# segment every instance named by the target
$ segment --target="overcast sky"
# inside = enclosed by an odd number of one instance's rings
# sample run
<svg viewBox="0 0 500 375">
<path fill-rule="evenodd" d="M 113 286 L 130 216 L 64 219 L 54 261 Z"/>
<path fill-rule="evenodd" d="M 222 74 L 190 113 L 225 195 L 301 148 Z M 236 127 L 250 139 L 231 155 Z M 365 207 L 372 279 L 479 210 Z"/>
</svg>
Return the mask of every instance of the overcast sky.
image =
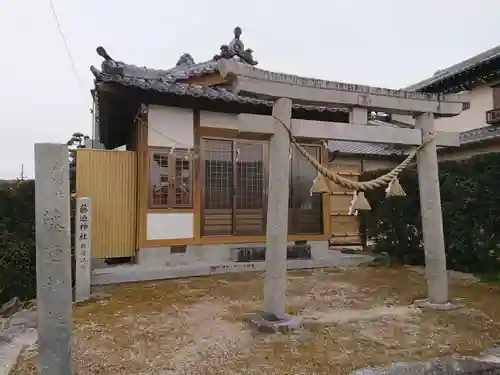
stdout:
<svg viewBox="0 0 500 375">
<path fill-rule="evenodd" d="M 100 66 L 101 59 L 94 50 L 101 44 L 114 59 L 155 68 L 170 68 L 182 53 L 190 52 L 197 62 L 209 59 L 231 40 L 234 27 L 238 25 L 243 29 L 242 40 L 247 48 L 252 48 L 261 68 L 333 80 L 395 88 L 400 88 L 430 76 L 436 71 L 500 44 L 500 2 L 496 0 L 307 0 L 249 0 L 245 1 L 167 0 L 53 0 L 63 30 L 76 67 L 77 76 L 73 71 L 48 0 L 0 0 L 0 106 L 2 114 L 0 121 L 0 178 L 13 178 L 19 175 L 23 163 L 26 176 L 33 176 L 33 145 L 37 142 L 66 142 L 73 132 L 91 133 L 90 92 L 94 79 L 89 70 L 90 65 Z"/>
</svg>

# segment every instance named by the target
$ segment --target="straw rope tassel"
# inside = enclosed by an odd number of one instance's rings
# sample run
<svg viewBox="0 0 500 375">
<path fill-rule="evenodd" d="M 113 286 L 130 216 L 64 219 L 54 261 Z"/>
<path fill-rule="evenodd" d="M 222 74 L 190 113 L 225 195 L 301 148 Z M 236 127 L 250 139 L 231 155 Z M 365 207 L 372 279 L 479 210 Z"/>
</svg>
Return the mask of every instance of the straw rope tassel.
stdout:
<svg viewBox="0 0 500 375">
<path fill-rule="evenodd" d="M 353 199 L 351 203 L 352 210 L 359 211 L 367 211 L 371 210 L 371 206 L 367 200 L 363 191 L 355 191 Z"/>
<path fill-rule="evenodd" d="M 400 183 L 398 178 L 397 177 L 389 183 L 388 186 L 385 191 L 386 191 L 386 197 L 406 196 L 406 194 Z"/>
<path fill-rule="evenodd" d="M 330 191 L 324 176 L 320 174 L 318 174 L 318 175 L 314 181 L 312 186 L 310 190 L 310 194 L 315 193 L 330 193 Z"/>
</svg>

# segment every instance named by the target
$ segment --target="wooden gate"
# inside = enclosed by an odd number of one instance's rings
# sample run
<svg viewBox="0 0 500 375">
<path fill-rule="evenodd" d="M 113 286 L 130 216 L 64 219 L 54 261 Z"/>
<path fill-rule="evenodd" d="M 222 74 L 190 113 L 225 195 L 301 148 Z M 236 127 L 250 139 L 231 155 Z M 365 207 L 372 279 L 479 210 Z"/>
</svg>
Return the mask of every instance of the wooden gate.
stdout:
<svg viewBox="0 0 500 375">
<path fill-rule="evenodd" d="M 128 151 L 115 151 L 88 149 L 81 149 L 77 151 L 76 188 L 77 197 L 88 197 L 92 199 L 92 258 L 111 258 L 135 256 L 136 244 L 136 197 L 137 193 L 136 184 L 136 174 L 137 166 L 136 153 Z"/>
<path fill-rule="evenodd" d="M 350 203 L 353 198 L 353 191 L 340 186 L 331 182 L 330 188 L 332 192 L 330 199 L 330 242 L 335 245 L 361 245 L 361 240 L 359 226 L 359 217 L 348 215 Z M 344 161 L 339 160 L 334 162 L 330 165 L 330 169 L 338 174 L 351 180 L 358 180 L 361 170 L 361 161 Z"/>
</svg>

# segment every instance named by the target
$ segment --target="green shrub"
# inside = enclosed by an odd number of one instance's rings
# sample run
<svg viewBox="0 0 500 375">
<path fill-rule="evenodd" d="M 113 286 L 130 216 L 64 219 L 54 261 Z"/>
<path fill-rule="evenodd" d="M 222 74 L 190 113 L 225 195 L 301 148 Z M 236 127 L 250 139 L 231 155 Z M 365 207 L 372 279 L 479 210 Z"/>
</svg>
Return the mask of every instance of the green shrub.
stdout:
<svg viewBox="0 0 500 375">
<path fill-rule="evenodd" d="M 34 181 L 24 181 L 5 185 L 0 188 L 0 304 L 15 296 L 25 299 L 35 298 L 36 292 L 36 258 L 34 208 Z"/>
<path fill-rule="evenodd" d="M 448 268 L 465 272 L 490 274 L 500 272 L 500 154 L 493 153 L 476 156 L 465 160 L 441 162 L 439 167 L 444 231 Z M 407 193 L 406 197 L 385 198 L 385 192 L 383 188 L 366 193 L 373 210 L 362 214 L 362 225 L 365 229 L 367 238 L 375 242 L 375 252 L 387 252 L 395 262 L 407 264 L 424 264 L 418 182 L 418 178 L 415 168 L 404 171 L 400 177 L 401 184 Z M 387 171 L 364 172 L 362 179 L 368 180 L 379 176 Z"/>
</svg>

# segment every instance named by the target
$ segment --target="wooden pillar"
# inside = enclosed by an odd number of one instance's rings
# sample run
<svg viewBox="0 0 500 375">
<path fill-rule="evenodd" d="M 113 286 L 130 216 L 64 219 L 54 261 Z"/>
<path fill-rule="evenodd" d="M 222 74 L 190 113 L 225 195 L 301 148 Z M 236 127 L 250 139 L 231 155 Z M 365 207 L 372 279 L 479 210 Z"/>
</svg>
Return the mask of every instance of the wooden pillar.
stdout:
<svg viewBox="0 0 500 375">
<path fill-rule="evenodd" d="M 265 312 L 274 314 L 279 318 L 285 318 L 285 312 L 287 257 L 288 214 L 290 174 L 289 150 L 290 144 L 288 132 L 281 123 L 275 121 L 275 132 L 270 141 L 269 176 L 268 204 L 267 213 L 267 229 L 264 298 L 265 302 Z M 282 120 L 285 125 L 290 129 L 291 121 L 292 100 L 281 98 L 276 101 L 273 108 L 273 115 Z"/>
<path fill-rule="evenodd" d="M 436 140 L 434 139 L 425 146 L 420 152 L 417 157 L 418 176 L 420 196 L 423 238 L 425 252 L 426 270 L 426 276 L 428 288 L 428 298 L 430 303 L 445 303 L 448 299 L 448 285 L 443 227 L 440 194 L 440 190 L 438 170 L 438 161 L 436 149 Z M 422 135 L 422 142 L 426 142 L 435 130 L 434 125 L 434 114 L 430 113 L 424 113 L 417 116 L 416 123 L 416 127 L 421 129 Z"/>
</svg>

